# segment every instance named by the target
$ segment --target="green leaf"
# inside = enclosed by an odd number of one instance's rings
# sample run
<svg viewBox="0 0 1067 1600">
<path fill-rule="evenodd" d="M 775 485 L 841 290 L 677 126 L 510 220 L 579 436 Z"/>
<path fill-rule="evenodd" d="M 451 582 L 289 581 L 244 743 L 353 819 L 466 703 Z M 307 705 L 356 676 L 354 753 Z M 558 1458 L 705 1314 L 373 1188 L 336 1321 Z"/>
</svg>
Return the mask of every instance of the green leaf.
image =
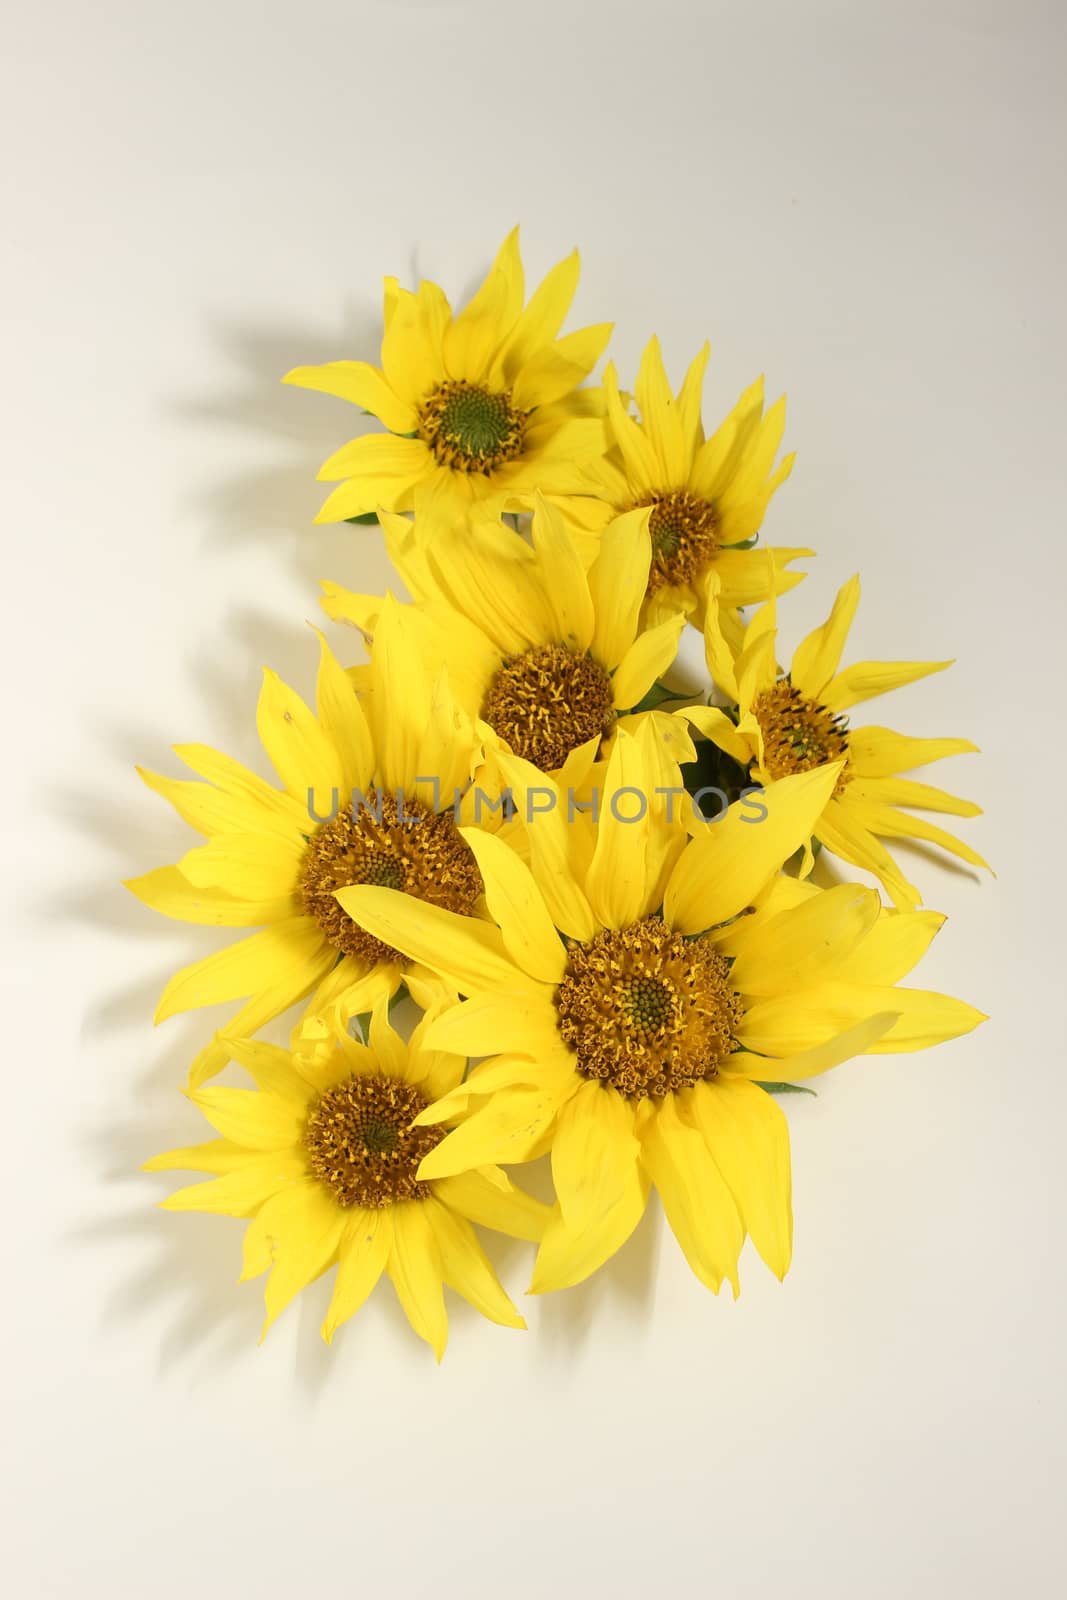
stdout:
<svg viewBox="0 0 1067 1600">
<path fill-rule="evenodd" d="M 356 525 L 378 525 L 378 517 L 376 512 L 367 512 L 344 520 L 349 523 Z"/>
<path fill-rule="evenodd" d="M 696 797 L 702 790 L 717 791 L 694 803 L 701 816 L 716 818 L 723 812 L 723 796 L 727 805 L 738 799 L 743 789 L 748 786 L 746 769 L 709 740 L 697 740 L 696 745 L 697 757 L 694 762 L 681 764 L 681 771 L 684 785 L 690 796 Z"/>
<path fill-rule="evenodd" d="M 679 694 L 660 682 L 656 681 L 640 701 L 630 709 L 633 713 L 649 711 L 658 708 L 668 702 L 681 705 L 692 701 L 693 695 Z"/>
<path fill-rule="evenodd" d="M 817 1091 L 805 1085 L 797 1083 L 775 1082 L 758 1082 L 757 1086 L 770 1094 L 806 1094 L 817 1098 Z"/>
</svg>

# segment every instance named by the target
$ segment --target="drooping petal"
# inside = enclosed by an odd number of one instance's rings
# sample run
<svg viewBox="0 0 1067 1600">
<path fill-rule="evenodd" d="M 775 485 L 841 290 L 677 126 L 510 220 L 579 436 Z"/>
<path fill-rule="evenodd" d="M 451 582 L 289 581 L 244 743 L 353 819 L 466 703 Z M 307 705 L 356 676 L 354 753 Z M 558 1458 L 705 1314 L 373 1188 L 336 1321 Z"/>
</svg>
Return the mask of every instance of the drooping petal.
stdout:
<svg viewBox="0 0 1067 1600">
<path fill-rule="evenodd" d="M 551 1151 L 553 1182 L 566 1226 L 579 1234 L 592 1227 L 623 1198 L 629 1176 L 638 1159 L 641 1149 L 634 1132 L 634 1107 L 610 1086 L 585 1079 L 560 1111 Z"/>
<path fill-rule="evenodd" d="M 541 1240 L 552 1209 L 515 1185 L 499 1170 L 492 1181 L 482 1171 L 473 1170 L 434 1181 L 434 1193 L 443 1203 L 473 1222 L 514 1237 L 536 1242 Z"/>
<path fill-rule="evenodd" d="M 724 1280 L 729 1280 L 738 1294 L 737 1261 L 745 1236 L 736 1203 L 701 1134 L 683 1122 L 673 1099 L 669 1094 L 641 1127 L 642 1162 L 659 1193 L 671 1227 L 695 1275 L 716 1294 Z"/>
<path fill-rule="evenodd" d="M 744 1226 L 769 1269 L 781 1280 L 790 1266 L 792 1250 L 791 1163 L 788 1125 L 782 1111 L 767 1092 L 748 1082 L 725 1077 L 698 1085 L 680 1097 L 683 1115 L 701 1132 L 719 1170 L 735 1199 Z"/>
<path fill-rule="evenodd" d="M 275 1320 L 301 1290 L 327 1270 L 334 1262 L 345 1226 L 345 1213 L 316 1180 L 296 1183 L 277 1198 L 286 1204 L 273 1213 L 273 1266 L 265 1288 L 266 1317 L 261 1334 L 261 1342 Z"/>
<path fill-rule="evenodd" d="M 423 1204 L 424 1214 L 435 1238 L 445 1282 L 486 1318 L 502 1326 L 524 1329 L 526 1324 L 503 1288 L 470 1223 L 431 1195 Z"/>
<path fill-rule="evenodd" d="M 348 1214 L 338 1248 L 339 1263 L 333 1292 L 321 1332 L 326 1342 L 331 1343 L 337 1328 L 352 1317 L 365 1302 L 381 1278 L 392 1246 L 392 1220 L 389 1208 L 366 1210 L 358 1208 Z"/>
<path fill-rule="evenodd" d="M 566 1223 L 558 1204 L 550 1215 L 536 1259 L 529 1292 L 535 1294 L 566 1288 L 583 1281 L 614 1255 L 631 1236 L 646 1208 L 650 1186 L 648 1174 L 639 1163 L 627 1170 L 623 1194 L 608 1211 L 593 1219 L 585 1229 L 577 1232 Z"/>
<path fill-rule="evenodd" d="M 414 1331 L 431 1346 L 438 1361 L 442 1359 L 448 1336 L 448 1323 L 443 1294 L 443 1269 L 434 1231 L 419 1201 L 407 1201 L 392 1207 L 393 1239 L 386 1269 L 393 1283 L 402 1306 Z"/>
</svg>

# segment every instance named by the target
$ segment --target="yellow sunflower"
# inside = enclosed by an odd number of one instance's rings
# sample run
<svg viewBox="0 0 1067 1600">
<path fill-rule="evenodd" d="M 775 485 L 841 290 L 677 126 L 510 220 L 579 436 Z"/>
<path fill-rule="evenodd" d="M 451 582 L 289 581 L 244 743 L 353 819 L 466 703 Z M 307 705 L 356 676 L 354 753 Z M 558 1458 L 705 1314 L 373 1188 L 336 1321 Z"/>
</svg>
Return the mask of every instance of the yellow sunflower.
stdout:
<svg viewBox="0 0 1067 1600">
<path fill-rule="evenodd" d="M 580 263 L 576 251 L 552 269 L 525 305 L 523 271 L 516 228 L 506 238 L 482 287 L 455 317 L 441 288 L 424 280 L 415 292 L 400 288 L 394 278 L 386 279 L 381 368 L 357 360 L 294 368 L 283 381 L 335 395 L 375 415 L 388 431 L 356 438 L 328 459 L 318 475 L 326 481 L 345 480 L 330 495 L 315 520 L 332 523 L 373 513 L 381 506 L 393 511 L 417 509 L 446 521 L 482 501 L 522 509 L 536 486 L 564 495 L 583 491 L 580 466 L 601 454 L 606 445 L 600 393 L 578 391 L 604 350 L 612 325 L 595 325 L 562 337 L 558 334 L 577 287 Z"/>
<path fill-rule="evenodd" d="M 682 608 L 702 627 L 709 575 L 716 574 L 725 619 L 738 625 L 737 607 L 768 598 L 768 553 L 772 556 L 773 592 L 792 589 L 804 575 L 784 570 L 793 559 L 814 553 L 804 548 L 775 548 L 757 555 L 751 550 L 774 491 L 789 476 L 794 458 L 790 454 L 774 467 L 784 428 L 785 400 L 780 398 L 764 415 L 762 379 L 749 388 L 717 431 L 705 440 L 701 417 L 701 395 L 709 350 L 707 344 L 694 360 L 676 397 L 671 391 L 656 338 L 651 339 L 642 358 L 635 390 L 640 422 L 629 414 L 618 390 L 613 363 L 604 372 L 610 452 L 585 470 L 593 500 L 573 501 L 567 512 L 596 529 L 613 516 L 636 506 L 649 506 L 653 556 L 648 582 L 649 614 L 654 618 Z"/>
<path fill-rule="evenodd" d="M 365 1011 L 403 984 L 425 1006 L 441 987 L 431 973 L 377 940 L 342 911 L 333 892 L 353 882 L 384 883 L 462 915 L 475 915 L 483 890 L 479 870 L 452 817 L 453 795 L 470 781 L 474 734 L 442 678 L 431 684 L 416 668 L 404 610 L 391 601 L 384 606 L 363 698 L 323 641 L 317 686 L 317 715 L 273 673 L 267 670 L 256 716 L 260 738 L 283 786 L 276 788 L 231 759 L 204 746 L 178 746 L 177 753 L 205 782 L 176 781 L 147 771 L 140 776 L 207 839 L 174 866 L 161 867 L 127 884 L 140 900 L 166 915 L 191 922 L 261 930 L 179 971 L 167 985 L 157 1009 L 156 1022 L 188 1009 L 249 996 L 226 1030 L 248 1036 L 313 991 L 312 1007 L 324 1007 L 347 990 L 351 1011 Z M 195 1059 L 190 1080 L 196 1084 L 225 1065 L 226 1044 L 218 1038 Z"/>
<path fill-rule="evenodd" d="M 857 704 L 946 668 L 951 662 L 860 662 L 839 670 L 840 659 L 860 595 L 859 577 L 854 577 L 839 591 L 829 618 L 798 646 L 788 673 L 781 675 L 776 664 L 776 614 L 773 598 L 752 617 L 736 651 L 726 641 L 716 596 L 709 597 L 705 630 L 706 659 L 713 681 L 738 707 L 733 715 L 711 706 L 678 712 L 763 783 L 835 762 L 841 767 L 834 790 L 813 826 L 812 836 L 838 857 L 877 876 L 898 908 L 913 909 L 922 901 L 919 891 L 907 881 L 881 839 L 915 839 L 935 844 L 975 867 L 987 867 L 982 857 L 950 833 L 900 807 L 971 817 L 982 814 L 979 805 L 900 774 L 951 755 L 977 751 L 966 739 L 908 737 L 881 726 L 850 727 L 848 713 Z"/>
<path fill-rule="evenodd" d="M 664 875 L 663 846 L 633 797 L 650 783 L 635 740 L 621 733 L 611 759 L 607 791 L 627 801 L 603 808 L 590 853 L 585 831 L 568 828 L 562 808 L 538 816 L 529 830 L 529 866 L 513 851 L 479 856 L 494 927 L 411 903 L 383 887 L 340 890 L 341 904 L 377 935 L 431 967 L 468 999 L 439 1017 L 427 1035 L 436 1046 L 491 1057 L 419 1121 L 429 1127 L 448 1114 L 464 1117 L 419 1166 L 424 1180 L 456 1174 L 489 1161 L 524 1162 L 550 1149 L 557 1201 L 538 1256 L 533 1291 L 563 1288 L 588 1276 L 623 1244 L 642 1216 L 651 1184 L 659 1190 L 669 1221 L 696 1275 L 715 1291 L 728 1279 L 737 1291 L 737 1261 L 746 1232 L 775 1274 L 784 1275 L 791 1257 L 789 1150 L 785 1119 L 762 1083 L 807 1079 L 860 1052 L 913 1050 L 967 1032 L 982 1018 L 973 1008 L 944 996 L 896 987 L 937 931 L 937 916 L 883 911 L 877 893 L 852 884 L 821 891 L 775 877 L 821 813 L 840 772 L 837 765 L 781 780 L 692 837 Z M 546 782 L 540 773 L 509 756 L 513 788 Z M 742 915 L 766 895 L 761 914 Z"/>
<path fill-rule="evenodd" d="M 616 730 L 652 716 L 667 740 L 682 724 L 668 715 L 651 711 L 630 715 L 674 660 L 685 617 L 678 611 L 651 629 L 641 630 L 640 618 L 651 557 L 647 509 L 625 514 L 607 525 L 598 556 L 588 573 L 559 511 L 539 496 L 532 521 L 532 546 L 493 520 L 475 518 L 462 532 L 437 528 L 423 536 L 420 521 L 384 516 L 387 550 L 416 605 L 413 621 L 425 670 L 434 678 L 442 670 L 489 750 L 506 749 L 577 789 L 586 782 L 597 759 L 608 752 Z M 324 607 L 333 619 L 352 623 L 372 637 L 382 600 L 325 583 Z M 677 760 L 694 760 L 692 743 L 673 739 Z"/>
<path fill-rule="evenodd" d="M 168 1151 L 145 1164 L 148 1171 L 187 1169 L 215 1175 L 209 1180 L 180 1189 L 162 1203 L 167 1210 L 207 1212 L 252 1219 L 245 1236 L 242 1281 L 268 1271 L 264 1333 L 300 1291 L 336 1264 L 338 1269 L 322 1333 L 328 1343 L 338 1327 L 358 1311 L 385 1271 L 414 1330 L 442 1358 L 449 1330 L 442 1288 L 447 1284 L 491 1321 L 510 1327 L 525 1328 L 470 1225 L 472 1220 L 517 1238 L 539 1240 L 549 1212 L 491 1165 L 440 1181 L 418 1179 L 418 1165 L 445 1135 L 448 1123 L 426 1127 L 415 1121 L 462 1080 L 466 1060 L 427 1046 L 428 1013 L 406 1044 L 388 1023 L 384 1002 L 372 1014 L 368 1047 L 345 1032 L 325 1032 L 293 1052 L 257 1041 L 230 1038 L 227 1052 L 254 1078 L 255 1090 L 213 1086 L 196 1089 L 190 1097 L 221 1136 L 202 1145 Z"/>
</svg>

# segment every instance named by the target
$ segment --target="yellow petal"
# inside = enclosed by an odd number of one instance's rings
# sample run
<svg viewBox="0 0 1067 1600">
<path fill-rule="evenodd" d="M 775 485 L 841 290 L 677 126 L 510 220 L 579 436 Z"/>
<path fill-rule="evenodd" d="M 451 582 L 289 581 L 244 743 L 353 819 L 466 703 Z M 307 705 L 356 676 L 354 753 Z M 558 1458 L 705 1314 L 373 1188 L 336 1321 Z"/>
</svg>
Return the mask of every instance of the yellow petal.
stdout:
<svg viewBox="0 0 1067 1600">
<path fill-rule="evenodd" d="M 882 662 L 868 661 L 857 663 L 845 669 L 830 681 L 822 692 L 822 703 L 835 712 L 842 712 L 865 700 L 891 691 L 943 670 L 954 663 L 950 660 L 937 662 Z"/>
<path fill-rule="evenodd" d="M 593 1219 L 588 1227 L 579 1232 L 568 1226 L 558 1205 L 551 1214 L 537 1256 L 529 1291 L 536 1294 L 567 1288 L 583 1281 L 614 1255 L 630 1237 L 645 1212 L 651 1182 L 640 1164 L 627 1169 L 623 1194 L 608 1211 Z"/>
<path fill-rule="evenodd" d="M 440 1259 L 444 1281 L 485 1317 L 499 1325 L 525 1329 L 526 1324 L 504 1290 L 470 1223 L 431 1195 L 423 1203 L 424 1214 L 433 1233 Z"/>
<path fill-rule="evenodd" d="M 342 790 L 344 775 L 341 759 L 312 713 L 299 696 L 270 669 L 264 669 L 264 681 L 257 708 L 257 727 L 261 741 L 286 791 L 296 800 L 314 807 L 316 815 L 328 815 L 332 804 L 332 796 Z"/>
<path fill-rule="evenodd" d="M 623 928 L 647 913 L 650 884 L 647 857 L 647 848 L 651 824 L 648 797 L 652 788 L 639 740 L 620 730 L 608 765 L 593 857 L 584 884 L 594 913 L 603 927 Z"/>
<path fill-rule="evenodd" d="M 877 804 L 895 807 L 904 806 L 967 817 L 982 815 L 982 808 L 973 802 L 951 794 L 937 787 L 898 777 L 875 778 L 855 776 L 849 781 L 848 794 L 850 799 L 869 800 Z"/>
<path fill-rule="evenodd" d="M 485 1104 L 468 1117 L 423 1159 L 418 1172 L 419 1179 L 429 1181 L 496 1164 L 519 1164 L 531 1158 L 565 1102 L 581 1081 L 575 1073 L 565 1080 L 560 1074 L 542 1084 L 499 1091 Z"/>
<path fill-rule="evenodd" d="M 336 1330 L 359 1310 L 376 1286 L 384 1270 L 392 1245 L 392 1223 L 390 1209 L 384 1208 L 373 1210 L 358 1209 L 348 1214 L 338 1248 L 339 1262 L 333 1293 L 321 1332 L 326 1342 L 330 1343 Z"/>
<path fill-rule="evenodd" d="M 988 864 L 980 854 L 950 833 L 920 818 L 914 817 L 891 806 L 856 797 L 850 797 L 846 791 L 847 809 L 860 825 L 881 837 L 920 839 L 937 845 L 971 865 L 988 869 Z"/>
<path fill-rule="evenodd" d="M 856 611 L 860 596 L 859 577 L 854 575 L 839 591 L 827 621 L 809 635 L 795 651 L 790 673 L 791 682 L 802 694 L 816 701 L 821 701 L 824 690 L 837 671 L 844 645 Z"/>
<path fill-rule="evenodd" d="M 484 882 L 486 901 L 491 915 L 498 924 L 509 955 L 530 977 L 553 985 L 561 980 L 566 966 L 566 953 L 533 875 L 524 861 L 497 836 L 475 828 L 462 828 L 461 832 L 475 857 Z"/>
<path fill-rule="evenodd" d="M 750 802 L 736 801 L 717 822 L 706 824 L 706 831 L 688 844 L 670 878 L 664 901 L 664 916 L 670 925 L 688 935 L 727 921 L 750 904 L 785 861 L 810 837 L 836 783 L 842 763 L 835 763 L 772 783 Z M 761 809 L 766 815 L 754 821 Z"/>
<path fill-rule="evenodd" d="M 642 429 L 627 412 L 619 393 L 614 366 L 610 362 L 604 372 L 604 389 L 612 441 L 621 455 L 635 499 L 644 492 L 663 488 L 663 471 L 651 442 Z"/>
<path fill-rule="evenodd" d="M 285 1203 L 273 1212 L 269 1233 L 273 1246 L 273 1267 L 265 1289 L 266 1317 L 261 1334 L 261 1342 L 275 1320 L 302 1289 L 328 1269 L 335 1259 L 345 1225 L 345 1214 L 317 1181 L 296 1184 L 276 1199 Z"/>
<path fill-rule="evenodd" d="M 308 991 L 321 975 L 325 942 L 316 924 L 306 917 L 295 917 L 265 929 L 180 970 L 167 984 L 156 1011 L 157 1022 L 181 1011 L 254 994 L 297 974 Z"/>
<path fill-rule="evenodd" d="M 532 539 L 543 569 L 549 577 L 546 597 L 552 610 L 559 641 L 572 650 L 583 652 L 589 648 L 594 635 L 594 606 L 584 568 L 576 546 L 558 509 L 538 493 L 532 521 Z"/>
<path fill-rule="evenodd" d="M 589 572 L 588 582 L 595 610 L 595 628 L 589 652 L 610 672 L 621 662 L 634 639 L 645 594 L 651 560 L 651 543 L 648 531 L 649 508 L 645 506 L 624 513 L 608 524 L 601 537 L 600 551 Z"/>
<path fill-rule="evenodd" d="M 889 853 L 869 830 L 854 809 L 840 800 L 832 799 L 820 817 L 814 830 L 816 836 L 828 850 L 842 859 L 873 873 L 877 876 L 899 908 L 913 910 L 921 900 L 920 892 L 907 881 Z"/>
<path fill-rule="evenodd" d="M 359 361 L 337 361 L 315 366 L 303 366 L 292 369 L 283 379 L 284 383 L 332 395 L 354 404 L 376 416 L 391 431 L 398 434 L 414 433 L 418 426 L 418 418 L 413 408 L 398 397 L 380 371 L 368 363 Z"/>
<path fill-rule="evenodd" d="M 889 1035 L 899 1019 L 901 1012 L 885 1010 L 869 1016 L 847 1029 L 805 1050 L 771 1058 L 739 1053 L 730 1058 L 730 1071 L 759 1082 L 800 1081 L 823 1073 L 854 1057 L 868 1052 Z M 761 1019 L 756 1015 L 760 1008 L 754 1008 L 739 1036 L 746 1045 L 760 1037 Z M 892 1004 L 894 991 L 887 991 L 882 998 L 884 1004 Z"/>
<path fill-rule="evenodd" d="M 287 906 L 284 915 L 298 915 L 297 891 L 305 846 L 303 841 L 281 841 L 275 834 L 256 834 L 218 835 L 187 853 L 179 864 L 179 870 L 194 887 L 220 891 L 240 899 L 259 902 L 279 901 Z"/>
<path fill-rule="evenodd" d="M 498 928 L 477 919 L 458 915 L 392 889 L 358 885 L 338 891 L 337 898 L 345 911 L 365 930 L 449 980 L 460 992 L 470 995 L 490 988 L 522 993 L 537 992 L 539 985 L 512 960 Z"/>
<path fill-rule="evenodd" d="M 370 731 L 365 714 L 350 677 L 331 652 L 324 636 L 320 633 L 321 656 L 317 681 L 317 705 L 318 719 L 324 735 L 340 759 L 340 806 L 350 805 L 353 789 L 365 794 L 373 782 L 375 759 Z"/>
<path fill-rule="evenodd" d="M 190 1097 L 207 1119 L 222 1135 L 253 1150 L 272 1151 L 290 1150 L 299 1144 L 306 1118 L 303 1106 L 259 1090 L 246 1090 L 227 1087 L 206 1087 L 195 1090 Z"/>
<path fill-rule="evenodd" d="M 853 884 L 840 884 L 806 900 L 802 905 L 780 912 L 754 932 L 733 965 L 730 982 L 735 989 L 746 994 L 765 995 L 800 989 L 808 982 L 834 972 L 878 921 L 882 904 L 876 891 Z"/>
<path fill-rule="evenodd" d="M 523 820 L 533 873 L 554 925 L 568 937 L 586 941 L 598 931 L 598 925 L 579 880 L 584 864 L 576 858 L 582 836 L 581 831 L 572 824 L 568 812 L 568 802 L 558 785 L 527 762 L 502 751 L 496 758 L 504 781 L 513 796 L 519 815 Z"/>
<path fill-rule="evenodd" d="M 793 1225 L 791 1202 L 791 1168 L 788 1124 L 782 1112 L 767 1092 L 748 1082 L 722 1077 L 710 1083 L 701 1083 L 680 1097 L 683 1114 L 702 1134 L 720 1172 L 735 1199 L 743 1224 L 765 1263 L 781 1280 L 791 1264 Z"/>
<path fill-rule="evenodd" d="M 874 926 L 852 952 L 848 954 L 836 969 L 834 976 L 840 981 L 886 985 L 897 983 L 911 971 L 924 954 L 946 920 L 943 914 L 931 911 L 908 912 L 885 909 Z"/>
<path fill-rule="evenodd" d="M 289 892 L 268 900 L 255 901 L 244 898 L 237 899 L 217 889 L 194 887 L 177 866 L 166 866 L 152 871 L 138 878 L 124 881 L 124 885 L 145 905 L 173 919 L 208 925 L 245 928 L 282 920 L 293 913 L 293 897 Z"/>
<path fill-rule="evenodd" d="M 653 336 L 642 355 L 635 387 L 635 394 L 644 432 L 650 441 L 660 466 L 662 482 L 670 485 L 685 483 L 690 465 L 690 455 L 682 424 L 665 371 L 658 338 Z"/>
<path fill-rule="evenodd" d="M 198 1145 L 173 1149 L 151 1158 L 143 1164 L 141 1170 L 150 1172 L 179 1169 L 200 1171 L 221 1175 L 240 1170 L 253 1158 L 246 1147 L 231 1140 L 219 1138 Z"/>
<path fill-rule="evenodd" d="M 979 747 L 964 739 L 911 738 L 884 727 L 871 725 L 849 731 L 849 753 L 853 771 L 864 778 L 877 778 L 891 776 L 956 754 L 977 753 Z"/>
<path fill-rule="evenodd" d="M 680 612 L 656 626 L 641 633 L 623 656 L 613 676 L 612 683 L 614 707 L 620 711 L 627 711 L 641 701 L 657 679 L 663 675 L 676 659 L 679 639 L 685 625 L 685 616 Z"/>
<path fill-rule="evenodd" d="M 499 1170 L 492 1181 L 481 1171 L 474 1170 L 434 1181 L 433 1192 L 445 1204 L 471 1221 L 513 1237 L 537 1242 L 541 1239 L 551 1212 L 550 1208 L 510 1182 Z"/>
<path fill-rule="evenodd" d="M 507 339 L 501 358 L 503 377 L 510 383 L 539 349 L 556 338 L 576 291 L 580 269 L 579 256 L 577 249 L 551 269 L 534 292 Z"/>
<path fill-rule="evenodd" d="M 701 1134 L 682 1121 L 673 1096 L 668 1096 L 655 1110 L 641 1129 L 642 1161 L 660 1195 L 668 1221 L 695 1275 L 716 1293 L 724 1280 L 729 1280 L 738 1294 L 737 1261 L 745 1237 L 736 1204 Z"/>
<path fill-rule="evenodd" d="M 419 1201 L 397 1203 L 392 1209 L 393 1239 L 386 1269 L 393 1283 L 402 1306 L 414 1331 L 431 1346 L 438 1361 L 442 1358 L 447 1341 L 448 1321 L 444 1303 L 442 1265 L 434 1231 Z"/>
<path fill-rule="evenodd" d="M 757 753 L 753 741 L 739 730 L 737 725 L 720 709 L 709 706 L 695 706 L 686 708 L 674 714 L 690 724 L 746 769 Z"/>
<path fill-rule="evenodd" d="M 163 1209 L 178 1211 L 194 1211 L 244 1217 L 252 1215 L 265 1200 L 305 1174 L 305 1164 L 301 1154 L 283 1151 L 258 1159 L 248 1159 L 242 1168 L 207 1182 L 197 1183 L 178 1190 L 161 1203 Z"/>
<path fill-rule="evenodd" d="M 255 831 L 270 829 L 286 839 L 299 838 L 306 827 L 306 795 L 295 799 L 272 786 L 233 759 L 205 745 L 186 744 L 175 746 L 175 752 L 184 763 L 221 791 L 225 798 L 239 806 L 250 806 L 256 817 Z"/>
<path fill-rule="evenodd" d="M 629 1175 L 636 1164 L 641 1149 L 634 1132 L 634 1107 L 608 1085 L 584 1080 L 560 1111 L 551 1151 L 553 1181 L 566 1227 L 579 1234 L 590 1228 L 622 1199 Z"/>
<path fill-rule="evenodd" d="M 551 1048 L 561 1049 L 562 1043 L 556 1025 L 556 1013 L 550 999 L 550 990 L 546 988 L 543 998 L 511 992 L 484 992 L 446 1011 L 433 1022 L 430 1034 L 435 1047 L 477 1057 L 515 1051 L 541 1060 Z"/>
</svg>

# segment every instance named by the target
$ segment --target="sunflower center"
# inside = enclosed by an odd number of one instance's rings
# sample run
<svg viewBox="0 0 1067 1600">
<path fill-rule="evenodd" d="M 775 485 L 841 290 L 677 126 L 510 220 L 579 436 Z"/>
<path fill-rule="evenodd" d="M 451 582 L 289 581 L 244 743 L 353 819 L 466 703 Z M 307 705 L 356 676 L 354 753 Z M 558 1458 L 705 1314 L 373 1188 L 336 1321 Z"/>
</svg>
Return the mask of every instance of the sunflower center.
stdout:
<svg viewBox="0 0 1067 1600">
<path fill-rule="evenodd" d="M 652 505 L 649 528 L 652 545 L 652 558 L 648 582 L 648 593 L 652 594 L 662 587 L 688 584 L 703 570 L 719 547 L 717 535 L 718 518 L 714 505 L 684 490 L 652 495 L 644 504 Z"/>
<path fill-rule="evenodd" d="M 520 454 L 523 446 L 524 414 L 513 407 L 509 394 L 493 392 L 463 380 L 448 380 L 432 391 L 420 407 L 420 433 L 440 464 L 457 470 L 487 474 Z"/>
<path fill-rule="evenodd" d="M 560 643 L 536 647 L 505 659 L 489 682 L 480 713 L 499 736 L 507 740 L 513 752 L 548 773 L 559 768 L 571 752 L 590 739 L 608 734 L 615 720 L 612 684 L 608 673 L 589 656 L 571 651 Z"/>
<path fill-rule="evenodd" d="M 431 1187 L 415 1178 L 420 1162 L 444 1138 L 444 1127 L 412 1127 L 413 1120 L 429 1102 L 416 1087 L 384 1075 L 356 1075 L 323 1093 L 308 1117 L 304 1138 L 311 1173 L 330 1190 L 339 1205 L 377 1209 L 398 1201 L 425 1199 Z"/>
<path fill-rule="evenodd" d="M 805 697 L 785 678 L 781 678 L 772 688 L 758 695 L 753 702 L 752 711 L 759 724 L 764 743 L 764 767 L 773 780 L 806 771 L 848 756 L 847 718 Z M 837 792 L 845 786 L 847 767 L 838 780 Z"/>
<path fill-rule="evenodd" d="M 393 796 L 373 790 L 360 806 L 344 811 L 317 829 L 308 842 L 302 866 L 300 892 L 304 911 L 317 922 L 330 944 L 343 953 L 373 964 L 384 961 L 405 961 L 399 953 L 361 928 L 343 909 L 335 897 L 337 890 L 357 884 L 369 884 L 401 890 L 429 903 L 465 915 L 471 915 L 484 886 L 472 852 L 462 838 L 450 814 L 434 812 L 405 796 L 401 813 Z"/>
<path fill-rule="evenodd" d="M 570 947 L 567 971 L 555 994 L 560 1036 L 575 1050 L 577 1071 L 585 1077 L 611 1085 L 628 1099 L 661 1098 L 714 1075 L 736 1048 L 735 1037 L 743 1017 L 741 1001 L 729 983 L 730 965 L 705 938 L 686 939 L 658 917 L 649 917 L 622 930 L 603 930 L 588 943 Z"/>
</svg>

